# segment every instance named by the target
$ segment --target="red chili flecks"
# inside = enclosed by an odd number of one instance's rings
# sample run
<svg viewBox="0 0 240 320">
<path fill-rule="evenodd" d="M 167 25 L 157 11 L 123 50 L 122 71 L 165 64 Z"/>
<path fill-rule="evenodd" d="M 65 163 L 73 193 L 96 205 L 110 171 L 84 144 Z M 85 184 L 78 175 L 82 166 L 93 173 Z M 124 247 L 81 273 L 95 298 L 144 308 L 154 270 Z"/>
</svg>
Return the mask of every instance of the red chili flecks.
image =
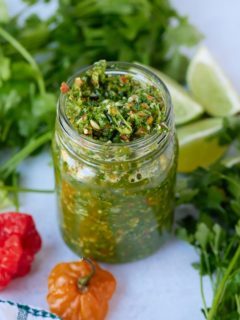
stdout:
<svg viewBox="0 0 240 320">
<path fill-rule="evenodd" d="M 128 78 L 127 77 L 123 75 L 124 76 L 120 76 L 120 79 L 123 84 L 124 82 L 124 84 L 128 82 Z"/>
<path fill-rule="evenodd" d="M 60 89 L 63 94 L 67 93 L 69 90 L 70 89 L 66 82 L 62 82 Z"/>
<path fill-rule="evenodd" d="M 149 95 L 148 94 L 147 99 L 150 101 L 154 99 L 154 97 L 153 96 Z"/>
</svg>

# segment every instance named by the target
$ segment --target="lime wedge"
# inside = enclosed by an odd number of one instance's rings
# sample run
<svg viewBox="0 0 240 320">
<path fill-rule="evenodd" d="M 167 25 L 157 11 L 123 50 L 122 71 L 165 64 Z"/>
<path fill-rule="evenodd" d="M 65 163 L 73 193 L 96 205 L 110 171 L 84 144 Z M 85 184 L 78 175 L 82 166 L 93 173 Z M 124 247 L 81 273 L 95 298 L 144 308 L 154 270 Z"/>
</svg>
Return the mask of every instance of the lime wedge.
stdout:
<svg viewBox="0 0 240 320">
<path fill-rule="evenodd" d="M 220 146 L 218 142 L 218 137 L 215 135 L 221 130 L 223 122 L 222 118 L 211 118 L 207 119 L 201 120 L 177 129 L 177 133 L 179 142 L 179 153 L 178 172 L 189 172 L 195 169 L 200 166 L 206 167 L 213 163 L 217 160 L 224 154 L 228 147 L 229 146 Z"/>
<path fill-rule="evenodd" d="M 218 117 L 222 117 L 232 115 L 238 113 L 240 110 L 240 100 L 236 92 L 228 79 L 225 75 L 222 70 L 214 59 L 211 55 L 206 47 L 200 47 L 196 54 L 191 61 L 188 69 L 187 76 L 187 80 L 189 88 L 196 100 L 201 103 L 204 108 L 210 115 Z"/>
<path fill-rule="evenodd" d="M 175 119 L 176 126 L 177 125 L 181 125 L 191 121 L 199 117 L 204 111 L 203 107 L 198 103 L 186 92 L 182 86 L 181 86 L 175 81 L 160 71 L 154 70 L 155 72 L 166 85 L 169 91 L 171 96 L 174 109 Z"/>
</svg>

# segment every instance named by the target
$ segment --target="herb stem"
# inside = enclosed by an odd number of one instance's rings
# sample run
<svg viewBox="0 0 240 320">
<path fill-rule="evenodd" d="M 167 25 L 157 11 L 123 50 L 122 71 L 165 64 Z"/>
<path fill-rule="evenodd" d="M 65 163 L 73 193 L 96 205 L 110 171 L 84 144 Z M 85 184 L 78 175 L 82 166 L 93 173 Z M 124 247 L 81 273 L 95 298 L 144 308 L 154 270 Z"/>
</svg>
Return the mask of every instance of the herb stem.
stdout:
<svg viewBox="0 0 240 320">
<path fill-rule="evenodd" d="M 236 237 L 233 237 L 230 242 L 226 249 L 225 250 L 224 255 L 224 259 L 226 259 L 230 253 L 234 244 L 236 240 Z"/>
<path fill-rule="evenodd" d="M 19 163 L 20 163 L 28 156 L 34 151 L 47 142 L 51 140 L 52 137 L 52 133 L 53 132 L 49 131 L 40 136 L 29 141 L 29 142 L 23 149 L 18 152 L 0 167 L 0 174 L 1 178 L 5 179 L 15 170 Z"/>
<path fill-rule="evenodd" d="M 1 27 L 0 28 L 0 35 L 14 47 L 22 56 L 32 67 L 37 73 L 37 81 L 39 89 L 41 95 L 44 95 L 46 91 L 44 81 L 40 70 L 36 62 L 31 55 L 14 37 Z"/>
<path fill-rule="evenodd" d="M 213 302 L 212 306 L 208 315 L 207 320 L 213 320 L 216 315 L 217 310 L 219 306 L 226 284 L 233 269 L 237 263 L 240 256 L 240 245 L 239 245 L 237 250 L 234 255 L 226 271 L 225 272 L 221 282 L 220 283 L 217 289 Z"/>
<path fill-rule="evenodd" d="M 203 303 L 204 311 L 206 318 L 208 315 L 208 311 L 205 295 L 203 285 L 203 277 L 200 273 L 200 287 L 201 295 Z"/>
<path fill-rule="evenodd" d="M 204 258 L 207 269 L 207 270 L 210 280 L 213 291 L 214 289 L 214 283 L 212 274 L 209 262 L 208 256 L 206 251 L 204 249 L 203 254 Z"/>
<path fill-rule="evenodd" d="M 235 300 L 236 302 L 238 315 L 240 315 L 240 303 L 239 296 L 237 295 L 235 295 Z"/>
<path fill-rule="evenodd" d="M 38 189 L 28 188 L 24 188 L 13 186 L 7 186 L 5 185 L 1 186 L 0 184 L 0 190 L 4 190 L 8 192 L 23 193 L 45 193 L 50 194 L 55 192 L 55 190 L 53 189 Z"/>
<path fill-rule="evenodd" d="M 19 201 L 19 197 L 17 192 L 14 192 L 14 201 L 15 207 L 17 212 L 19 212 L 20 203 Z M 12 177 L 13 188 L 16 189 L 18 188 L 18 178 L 16 173 L 15 171 Z"/>
<path fill-rule="evenodd" d="M 5 125 L 3 129 L 3 131 L 0 138 L 2 140 L 0 141 L 5 141 L 7 137 L 9 131 L 12 123 L 10 122 L 12 121 L 5 121 Z"/>
</svg>

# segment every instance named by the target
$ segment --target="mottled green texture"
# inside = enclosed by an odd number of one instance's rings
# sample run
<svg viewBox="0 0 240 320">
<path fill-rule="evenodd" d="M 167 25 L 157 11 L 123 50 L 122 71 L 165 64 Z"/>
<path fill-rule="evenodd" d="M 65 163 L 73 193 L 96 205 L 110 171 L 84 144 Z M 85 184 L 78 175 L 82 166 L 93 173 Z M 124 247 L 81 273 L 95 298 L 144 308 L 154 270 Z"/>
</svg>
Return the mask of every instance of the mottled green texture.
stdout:
<svg viewBox="0 0 240 320">
<path fill-rule="evenodd" d="M 147 256 L 157 250 L 163 242 L 163 234 L 171 228 L 173 217 L 175 175 L 176 171 L 177 146 L 174 136 L 163 154 L 158 151 L 153 155 L 127 163 L 112 163 L 96 166 L 75 158 L 63 149 L 57 137 L 54 143 L 54 160 L 59 204 L 60 222 L 63 238 L 70 248 L 78 254 L 111 263 L 133 261 Z"/>
<path fill-rule="evenodd" d="M 100 60 L 93 65 L 87 72 L 80 77 L 77 77 L 70 88 L 66 87 L 66 114 L 72 126 L 80 133 L 101 141 L 122 142 L 131 141 L 154 132 L 166 132 L 167 128 L 165 124 L 166 110 L 161 91 L 152 85 L 141 82 L 130 75 L 120 75 L 106 74 L 106 70 L 107 64 L 105 60 Z"/>
</svg>

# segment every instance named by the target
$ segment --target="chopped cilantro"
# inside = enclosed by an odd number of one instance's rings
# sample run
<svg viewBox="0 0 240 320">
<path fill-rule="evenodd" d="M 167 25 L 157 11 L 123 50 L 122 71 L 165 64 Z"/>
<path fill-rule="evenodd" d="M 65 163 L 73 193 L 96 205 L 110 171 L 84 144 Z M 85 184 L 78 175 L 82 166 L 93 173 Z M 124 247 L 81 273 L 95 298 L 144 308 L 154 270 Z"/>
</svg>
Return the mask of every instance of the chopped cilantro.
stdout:
<svg viewBox="0 0 240 320">
<path fill-rule="evenodd" d="M 146 83 L 142 83 L 131 75 L 116 75 L 106 74 L 107 64 L 105 60 L 100 60 L 93 65 L 87 72 L 79 77 L 77 77 L 70 88 L 66 83 L 62 83 L 61 88 L 62 93 L 67 95 L 65 110 L 67 117 L 74 128 L 80 133 L 101 141 L 124 142 L 130 141 L 154 132 L 166 132 L 167 128 L 164 122 L 166 117 L 166 109 L 161 90 L 154 86 Z"/>
</svg>

